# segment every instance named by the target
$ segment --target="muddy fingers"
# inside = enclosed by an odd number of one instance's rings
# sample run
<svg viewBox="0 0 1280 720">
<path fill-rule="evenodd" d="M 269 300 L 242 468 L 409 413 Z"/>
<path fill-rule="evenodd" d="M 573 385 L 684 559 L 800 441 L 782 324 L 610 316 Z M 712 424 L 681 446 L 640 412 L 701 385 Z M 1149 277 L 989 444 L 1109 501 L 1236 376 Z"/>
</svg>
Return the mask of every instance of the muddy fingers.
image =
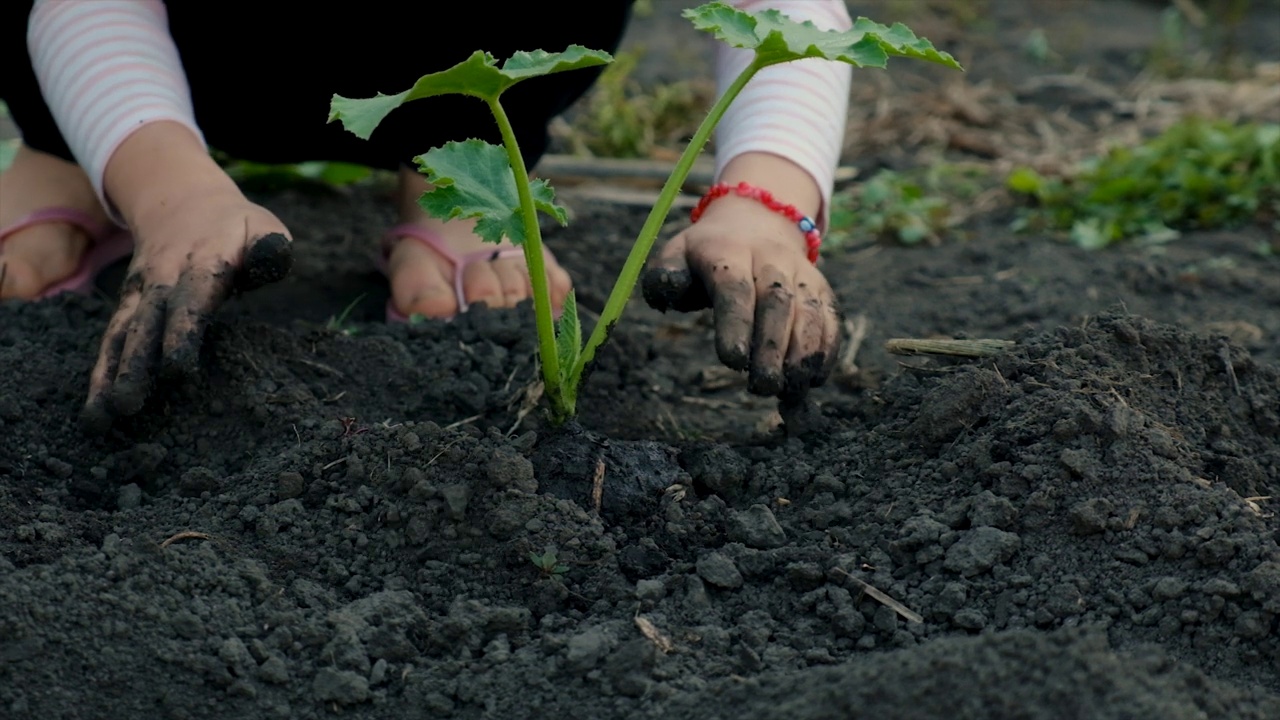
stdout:
<svg viewBox="0 0 1280 720">
<path fill-rule="evenodd" d="M 173 285 L 147 285 L 145 278 L 158 274 L 146 265 L 133 271 L 125 285 L 122 302 L 109 324 L 91 380 L 89 397 L 81 415 L 86 430 L 105 433 L 117 417 L 136 415 L 143 409 L 158 380 L 183 380 L 198 371 L 204 334 L 216 310 L 234 293 L 248 291 L 282 279 L 291 268 L 292 256 L 290 239 L 279 233 L 268 233 L 250 244 L 237 264 L 224 260 L 188 258 Z"/>
<path fill-rule="evenodd" d="M 795 296 L 791 279 L 775 267 L 766 264 L 757 274 L 756 305 L 748 380 L 748 391 L 760 395 L 778 395 L 784 388 L 783 365 L 789 351 L 794 322 Z"/>
<path fill-rule="evenodd" d="M 279 281 L 287 276 L 292 267 L 293 260 L 291 239 L 278 231 L 264 235 L 253 241 L 246 250 L 242 263 L 234 275 L 234 292 L 248 292 Z"/>
<path fill-rule="evenodd" d="M 649 306 L 661 312 L 672 310 L 679 312 L 692 312 L 710 307 L 711 301 L 705 285 L 700 277 L 695 277 L 689 267 L 686 255 L 687 246 L 682 233 L 665 246 L 655 263 L 643 273 L 640 282 L 644 299 Z"/>
<path fill-rule="evenodd" d="M 132 415 L 141 410 L 151 390 L 157 366 L 161 356 L 161 340 L 163 336 L 167 313 L 168 299 L 172 288 L 165 286 L 152 286 L 144 290 L 127 327 L 127 333 L 120 356 L 116 376 L 109 379 L 110 384 L 108 403 L 114 413 L 121 415 Z"/>
</svg>

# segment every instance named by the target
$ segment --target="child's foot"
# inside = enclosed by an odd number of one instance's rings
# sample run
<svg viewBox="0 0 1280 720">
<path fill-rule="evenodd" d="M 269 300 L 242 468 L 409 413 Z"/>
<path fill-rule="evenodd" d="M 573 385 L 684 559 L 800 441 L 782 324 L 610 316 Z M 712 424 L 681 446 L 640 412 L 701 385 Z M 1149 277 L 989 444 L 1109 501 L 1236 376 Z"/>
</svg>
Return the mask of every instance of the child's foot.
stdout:
<svg viewBox="0 0 1280 720">
<path fill-rule="evenodd" d="M 387 268 L 395 307 L 406 316 L 420 315 L 433 318 L 450 318 L 458 313 L 459 305 L 454 288 L 454 268 L 450 261 L 420 242 L 405 237 L 394 244 L 387 261 Z M 510 256 L 488 261 L 474 262 L 464 269 L 462 285 L 467 305 L 483 302 L 492 309 L 513 307 L 532 296 L 528 271 L 522 256 Z M 417 204 L 418 197 L 431 188 L 423 175 L 408 168 L 400 170 L 399 203 L 401 222 L 434 230 L 459 255 L 480 250 L 510 249 L 510 244 L 495 245 L 483 241 L 473 233 L 474 222 L 457 220 L 446 223 L 427 215 Z M 548 254 L 545 260 L 553 307 L 559 311 L 572 285 L 566 271 Z"/>
<path fill-rule="evenodd" d="M 83 211 L 101 225 L 107 225 L 107 215 L 98 200 L 88 177 L 78 165 L 21 145 L 10 167 L 0 174 L 0 229 L 6 228 L 34 212 L 54 208 L 65 208 Z M 91 242 L 82 229 L 65 222 L 49 221 L 29 226 L 6 237 L 0 247 L 0 298 L 34 299 L 45 289 L 74 274 Z"/>
</svg>

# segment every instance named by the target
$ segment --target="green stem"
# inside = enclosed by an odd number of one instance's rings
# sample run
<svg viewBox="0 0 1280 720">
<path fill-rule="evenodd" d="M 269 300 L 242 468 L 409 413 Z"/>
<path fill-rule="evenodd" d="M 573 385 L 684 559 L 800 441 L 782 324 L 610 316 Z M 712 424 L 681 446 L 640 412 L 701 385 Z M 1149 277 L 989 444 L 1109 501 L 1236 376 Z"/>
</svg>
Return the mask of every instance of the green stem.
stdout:
<svg viewBox="0 0 1280 720">
<path fill-rule="evenodd" d="M 678 161 L 672 175 L 667 180 L 640 233 L 608 298 L 598 321 L 567 381 L 569 387 L 576 388 L 587 365 L 591 363 L 599 347 L 606 341 L 613 326 L 621 316 L 640 276 L 652 247 L 676 197 L 692 169 L 696 160 L 726 111 L 752 77 L 765 65 L 757 57 L 734 81 L 712 107 Z"/>
<path fill-rule="evenodd" d="M 555 330 L 536 206 L 533 199 L 527 169 L 519 149 L 512 126 L 499 101 L 495 98 L 486 101 L 499 127 L 515 180 L 526 238 L 522 248 L 530 274 L 541 365 L 545 392 L 553 407 L 553 413 L 559 416 L 563 414 L 572 415 L 573 407 L 565 408 L 561 384 L 561 374 L 555 340 Z"/>
</svg>

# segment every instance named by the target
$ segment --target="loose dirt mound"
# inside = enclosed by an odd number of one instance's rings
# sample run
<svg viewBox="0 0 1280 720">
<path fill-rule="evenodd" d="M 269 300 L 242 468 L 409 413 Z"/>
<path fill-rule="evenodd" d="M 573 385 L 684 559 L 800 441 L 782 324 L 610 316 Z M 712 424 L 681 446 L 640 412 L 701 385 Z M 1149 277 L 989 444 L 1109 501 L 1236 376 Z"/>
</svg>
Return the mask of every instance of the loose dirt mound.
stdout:
<svg viewBox="0 0 1280 720">
<path fill-rule="evenodd" d="M 1072 706 L 1088 717 L 1275 717 L 1280 564 L 1267 498 L 1276 484 L 1276 371 L 1224 342 L 1118 313 L 1025 340 L 995 361 L 911 370 L 828 409 L 822 434 L 733 447 L 706 441 L 675 447 L 594 436 L 517 435 L 410 420 L 508 411 L 529 368 L 520 313 L 480 313 L 451 325 L 291 333 L 263 326 L 214 332 L 206 379 L 170 398 L 163 413 L 98 444 L 85 441 L 71 422 L 104 310 L 91 300 L 62 305 L 6 305 L 0 363 L 26 370 L 7 379 L 0 411 L 7 440 L 0 469 L 0 705 L 14 717 L 313 717 L 339 711 L 347 717 L 831 717 L 855 707 L 894 717 L 1049 718 Z M 581 498 L 593 466 L 546 450 L 553 445 L 606 461 L 604 517 L 547 489 Z M 648 453 L 654 472 L 608 472 L 635 453 Z M 541 571 L 528 557 L 554 547 L 565 572 Z M 901 603 L 901 614 L 866 591 L 869 585 Z"/>
</svg>

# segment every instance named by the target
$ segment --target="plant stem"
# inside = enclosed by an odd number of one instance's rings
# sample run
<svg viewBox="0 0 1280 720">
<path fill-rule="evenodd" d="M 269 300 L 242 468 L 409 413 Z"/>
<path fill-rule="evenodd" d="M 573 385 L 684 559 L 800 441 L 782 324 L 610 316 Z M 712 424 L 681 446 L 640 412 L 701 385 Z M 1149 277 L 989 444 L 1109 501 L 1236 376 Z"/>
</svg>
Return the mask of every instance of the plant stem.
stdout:
<svg viewBox="0 0 1280 720">
<path fill-rule="evenodd" d="M 694 164 L 725 112 L 753 76 L 764 66 L 757 58 L 740 74 L 711 108 L 678 161 L 672 175 L 667 180 L 640 233 L 608 298 L 598 321 L 566 381 L 568 386 L 576 389 L 586 368 L 592 361 L 598 348 L 606 341 L 613 326 L 621 316 L 639 278 L 650 251 L 676 197 L 692 169 Z"/>
<path fill-rule="evenodd" d="M 530 274 L 534 303 L 534 309 L 545 395 L 551 403 L 554 415 L 572 416 L 573 407 L 565 408 L 561 380 L 561 373 L 555 341 L 555 330 L 536 206 L 532 197 L 527 169 L 510 122 L 497 98 L 486 101 L 499 127 L 515 180 L 526 238 L 522 248 Z"/>
</svg>

